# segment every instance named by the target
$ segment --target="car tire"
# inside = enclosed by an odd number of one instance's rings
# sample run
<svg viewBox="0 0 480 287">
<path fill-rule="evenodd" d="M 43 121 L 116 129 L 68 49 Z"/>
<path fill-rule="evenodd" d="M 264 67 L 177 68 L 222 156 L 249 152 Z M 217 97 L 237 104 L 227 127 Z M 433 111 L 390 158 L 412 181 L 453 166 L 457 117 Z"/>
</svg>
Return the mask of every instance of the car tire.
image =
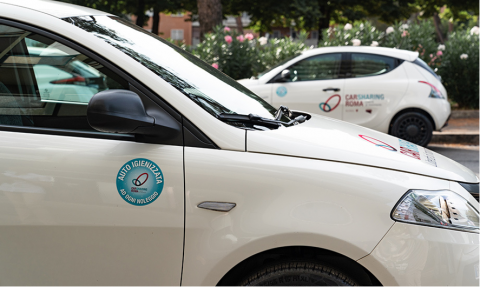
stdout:
<svg viewBox="0 0 480 287">
<path fill-rule="evenodd" d="M 405 140 L 416 144 L 421 146 L 426 147 L 430 141 L 432 137 L 433 127 L 432 123 L 428 117 L 423 114 L 416 112 L 406 112 L 395 118 L 391 126 L 391 135 L 392 135 Z"/>
<path fill-rule="evenodd" d="M 258 269 L 239 282 L 241 286 L 262 286 L 266 285 L 277 286 L 353 286 L 357 285 L 353 279 L 345 273 L 321 263 L 306 261 L 290 261 L 286 262 L 280 262 Z"/>
</svg>

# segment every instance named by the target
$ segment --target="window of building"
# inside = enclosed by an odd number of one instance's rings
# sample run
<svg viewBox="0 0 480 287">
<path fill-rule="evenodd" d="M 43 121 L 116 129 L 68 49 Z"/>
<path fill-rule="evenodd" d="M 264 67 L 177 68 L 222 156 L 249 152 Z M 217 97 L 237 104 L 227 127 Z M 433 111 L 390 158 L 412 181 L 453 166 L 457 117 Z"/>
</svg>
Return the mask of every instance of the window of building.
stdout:
<svg viewBox="0 0 480 287">
<path fill-rule="evenodd" d="M 184 30 L 182 29 L 172 29 L 171 32 L 171 39 L 174 40 L 184 40 Z"/>
</svg>

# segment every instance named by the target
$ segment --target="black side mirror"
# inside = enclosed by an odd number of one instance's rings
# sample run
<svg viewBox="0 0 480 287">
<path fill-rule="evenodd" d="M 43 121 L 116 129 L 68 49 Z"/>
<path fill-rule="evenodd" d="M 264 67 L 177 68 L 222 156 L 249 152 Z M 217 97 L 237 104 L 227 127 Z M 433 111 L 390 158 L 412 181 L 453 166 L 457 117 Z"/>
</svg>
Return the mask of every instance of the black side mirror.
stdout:
<svg viewBox="0 0 480 287">
<path fill-rule="evenodd" d="M 275 78 L 275 82 L 288 82 L 290 79 L 291 73 L 290 75 L 290 70 L 286 69 L 285 69 Z"/>
<path fill-rule="evenodd" d="M 95 129 L 102 132 L 115 133 L 134 133 L 144 127 L 153 127 L 155 123 L 154 118 L 149 116 L 146 112 L 141 99 L 136 93 L 126 90 L 108 90 L 97 93 L 93 96 L 90 101 L 87 108 L 87 118 L 90 125 Z"/>
</svg>

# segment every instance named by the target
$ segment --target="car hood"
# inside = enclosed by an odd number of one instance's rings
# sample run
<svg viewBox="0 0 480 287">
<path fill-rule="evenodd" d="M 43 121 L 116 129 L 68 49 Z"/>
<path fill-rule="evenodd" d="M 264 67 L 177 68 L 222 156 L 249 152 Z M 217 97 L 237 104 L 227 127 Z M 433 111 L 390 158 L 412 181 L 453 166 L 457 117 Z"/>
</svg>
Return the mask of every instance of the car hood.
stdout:
<svg viewBox="0 0 480 287">
<path fill-rule="evenodd" d="M 247 87 L 250 86 L 258 85 L 261 84 L 258 79 L 239 79 L 241 80 L 237 80 L 237 82 Z"/>
<path fill-rule="evenodd" d="M 311 119 L 300 125 L 268 131 L 247 131 L 247 152 L 254 152 L 342 162 L 384 168 L 418 174 L 455 181 L 474 183 L 478 182 L 476 175 L 466 167 L 446 157 L 417 145 L 380 132 L 338 120 L 313 114 Z"/>
</svg>

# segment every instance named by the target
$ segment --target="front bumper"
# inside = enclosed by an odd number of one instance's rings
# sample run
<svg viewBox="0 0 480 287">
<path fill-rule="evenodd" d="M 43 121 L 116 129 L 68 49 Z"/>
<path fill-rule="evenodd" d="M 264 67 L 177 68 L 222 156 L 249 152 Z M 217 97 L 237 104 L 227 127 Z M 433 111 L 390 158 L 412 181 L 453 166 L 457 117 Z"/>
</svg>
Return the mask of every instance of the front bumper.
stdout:
<svg viewBox="0 0 480 287">
<path fill-rule="evenodd" d="M 367 269 L 384 285 L 443 285 L 479 286 L 479 234 L 444 229 L 396 222 L 371 254 L 357 261 Z"/>
</svg>

